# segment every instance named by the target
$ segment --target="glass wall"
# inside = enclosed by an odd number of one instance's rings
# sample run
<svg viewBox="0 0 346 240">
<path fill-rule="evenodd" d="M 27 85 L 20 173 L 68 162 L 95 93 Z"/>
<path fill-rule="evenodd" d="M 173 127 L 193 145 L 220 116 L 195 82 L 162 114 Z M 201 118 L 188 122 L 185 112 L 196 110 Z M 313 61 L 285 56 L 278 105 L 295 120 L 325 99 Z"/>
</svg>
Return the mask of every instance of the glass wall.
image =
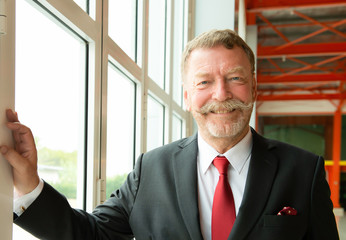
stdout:
<svg viewBox="0 0 346 240">
<path fill-rule="evenodd" d="M 30 18 L 17 17 L 16 41 L 16 108 L 22 122 L 31 127 L 35 136 L 39 157 L 39 175 L 68 197 L 73 207 L 83 207 L 83 200 L 77 201 L 77 197 L 83 198 L 83 194 L 76 194 L 83 191 L 84 171 L 78 171 L 78 166 L 82 170 L 84 165 L 85 137 L 85 112 L 86 104 L 85 100 L 86 88 L 86 55 L 87 47 L 85 41 L 66 27 L 51 20 L 24 1 L 17 1 L 17 16 L 28 14 Z"/>
<path fill-rule="evenodd" d="M 149 0 L 149 18 L 148 41 L 148 73 L 149 77 L 157 83 L 161 88 L 165 89 L 165 70 L 166 66 L 165 55 L 167 52 L 166 46 L 167 16 L 167 0 Z"/>
<path fill-rule="evenodd" d="M 137 33 L 137 27 L 138 29 L 137 20 L 137 0 L 112 0 L 108 2 L 109 6 L 109 13 L 108 34 L 123 51 L 130 57 L 136 62 L 136 55 Z"/>
<path fill-rule="evenodd" d="M 165 118 L 164 120 L 165 111 L 165 107 L 153 97 L 149 96 L 148 99 L 148 113 L 147 134 L 147 149 L 148 151 L 163 145 L 164 143 L 164 132 L 165 134 L 164 128 Z"/>
<path fill-rule="evenodd" d="M 173 42 L 175 51 L 173 51 L 173 61 L 172 63 L 173 67 L 172 71 L 173 89 L 173 100 L 181 106 L 183 106 L 182 87 L 180 72 L 180 61 L 186 39 L 186 31 L 184 30 L 186 27 L 186 21 L 187 23 L 185 11 L 186 1 L 184 0 L 175 0 L 174 3 L 174 17 L 175 21 L 174 28 L 174 37 Z"/>
<path fill-rule="evenodd" d="M 16 42 L 14 47 L 16 52 L 16 109 L 22 122 L 31 128 L 35 137 L 39 153 L 39 176 L 67 197 L 72 206 L 90 211 L 98 204 L 103 202 L 108 196 L 122 184 L 127 174 L 133 169 L 137 156 L 141 153 L 178 139 L 187 135 L 185 127 L 189 116 L 182 107 L 181 83 L 179 70 L 180 56 L 187 39 L 188 0 L 149 0 L 145 1 L 129 0 L 92 0 L 46 1 L 16 0 Z M 13 239 L 36 239 L 15 226 Z"/>
<path fill-rule="evenodd" d="M 173 115 L 172 124 L 172 141 L 178 140 L 181 139 L 183 135 L 182 136 L 183 126 L 183 122 L 181 118 L 180 118 L 175 114 Z"/>
<path fill-rule="evenodd" d="M 66 196 L 72 207 L 85 208 L 85 152 L 86 148 L 85 141 L 86 90 L 87 82 L 86 76 L 87 68 L 86 60 L 87 50 L 87 42 L 66 26 L 47 17 L 24 1 L 17 1 L 16 38 L 16 68 L 15 107 L 22 122 L 31 128 L 34 135 L 38 151 L 38 169 L 40 177 Z M 15 228 L 13 239 L 31 239 L 25 232 Z"/>
<path fill-rule="evenodd" d="M 106 181 L 107 185 L 106 192 L 106 196 L 109 197 L 112 191 L 120 187 L 120 186 L 124 181 L 128 173 L 132 170 L 135 158 L 135 146 L 136 126 L 135 122 L 136 116 L 136 84 L 127 77 L 111 64 L 109 64 L 108 72 L 107 117 L 107 152 L 106 173 L 107 177 Z"/>
</svg>

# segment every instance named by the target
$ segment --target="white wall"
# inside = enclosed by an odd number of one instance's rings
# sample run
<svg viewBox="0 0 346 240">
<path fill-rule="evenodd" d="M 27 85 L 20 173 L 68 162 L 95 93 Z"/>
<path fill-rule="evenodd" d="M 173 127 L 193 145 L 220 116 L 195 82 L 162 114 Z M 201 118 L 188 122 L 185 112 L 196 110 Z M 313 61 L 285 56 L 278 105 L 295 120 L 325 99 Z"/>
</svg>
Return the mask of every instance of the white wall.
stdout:
<svg viewBox="0 0 346 240">
<path fill-rule="evenodd" d="M 251 25 L 246 27 L 246 42 L 250 47 L 254 53 L 255 54 L 255 58 L 257 58 L 257 25 Z M 255 103 L 250 121 L 250 127 L 251 125 L 254 129 L 256 125 L 256 103 Z M 255 78 L 257 74 L 257 66 L 255 63 L 255 73 L 256 71 Z"/>
<path fill-rule="evenodd" d="M 195 34 L 196 36 L 206 31 L 213 29 L 226 29 L 226 28 L 234 30 L 235 5 L 235 0 L 195 0 Z"/>
</svg>

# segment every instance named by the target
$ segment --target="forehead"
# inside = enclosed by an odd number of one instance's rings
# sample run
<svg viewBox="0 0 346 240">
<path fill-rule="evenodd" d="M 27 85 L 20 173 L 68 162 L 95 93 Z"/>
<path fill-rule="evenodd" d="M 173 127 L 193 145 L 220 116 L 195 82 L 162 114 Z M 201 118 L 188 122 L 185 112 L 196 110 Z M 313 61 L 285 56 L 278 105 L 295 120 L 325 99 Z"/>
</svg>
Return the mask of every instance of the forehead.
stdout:
<svg viewBox="0 0 346 240">
<path fill-rule="evenodd" d="M 246 73 L 247 71 L 251 72 L 251 65 L 249 60 L 244 50 L 237 46 L 231 49 L 228 49 L 221 45 L 211 48 L 197 48 L 192 51 L 188 60 L 188 71 L 191 75 L 191 71 L 195 74 L 198 72 L 208 72 L 217 69 L 225 73 L 237 69 L 243 69 Z"/>
</svg>

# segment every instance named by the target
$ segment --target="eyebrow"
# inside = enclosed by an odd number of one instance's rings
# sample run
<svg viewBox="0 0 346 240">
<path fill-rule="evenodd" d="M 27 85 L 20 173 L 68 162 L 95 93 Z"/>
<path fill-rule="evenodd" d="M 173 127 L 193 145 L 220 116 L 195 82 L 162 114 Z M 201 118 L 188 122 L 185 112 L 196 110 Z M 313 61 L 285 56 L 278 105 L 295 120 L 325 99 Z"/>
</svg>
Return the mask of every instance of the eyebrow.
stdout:
<svg viewBox="0 0 346 240">
<path fill-rule="evenodd" d="M 199 78 L 207 77 L 210 76 L 210 73 L 209 73 L 205 71 L 200 71 L 202 72 L 197 72 L 194 76 L 194 77 Z"/>
<path fill-rule="evenodd" d="M 238 72 L 244 73 L 246 72 L 244 67 L 240 66 L 233 68 L 231 68 L 225 71 L 225 75 L 227 75 L 232 74 Z M 200 78 L 209 77 L 210 75 L 210 73 L 206 71 L 200 71 L 202 72 L 198 72 L 193 76 L 196 78 Z"/>
<path fill-rule="evenodd" d="M 234 68 L 228 69 L 229 70 L 225 71 L 225 75 L 232 74 L 238 72 L 244 73 L 246 72 L 244 68 L 245 67 L 239 66 Z"/>
</svg>

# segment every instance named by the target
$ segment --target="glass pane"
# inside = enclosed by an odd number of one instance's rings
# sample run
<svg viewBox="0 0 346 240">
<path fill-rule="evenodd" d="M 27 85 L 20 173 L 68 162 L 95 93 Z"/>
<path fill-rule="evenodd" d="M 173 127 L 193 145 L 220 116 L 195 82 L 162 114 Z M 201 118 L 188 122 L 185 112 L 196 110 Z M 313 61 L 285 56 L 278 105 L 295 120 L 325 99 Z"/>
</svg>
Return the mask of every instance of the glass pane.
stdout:
<svg viewBox="0 0 346 240">
<path fill-rule="evenodd" d="M 149 17 L 148 54 L 148 74 L 150 78 L 154 81 L 162 88 L 164 88 L 165 60 L 165 37 L 166 15 L 166 1 L 160 0 L 149 0 Z"/>
<path fill-rule="evenodd" d="M 35 138 L 38 150 L 38 166 L 40 177 L 65 195 L 73 207 L 83 208 L 83 198 L 84 140 L 85 76 L 86 68 L 85 61 L 86 43 L 74 36 L 42 14 L 25 1 L 16 1 L 16 25 L 16 109 L 22 122 L 31 128 Z M 20 231 L 15 226 L 13 239 L 32 239 L 25 235 L 24 231 Z"/>
<path fill-rule="evenodd" d="M 164 144 L 164 106 L 150 96 L 148 96 L 148 111 L 147 132 L 147 151 L 151 150 Z"/>
<path fill-rule="evenodd" d="M 117 190 L 124 181 L 128 173 L 132 170 L 134 161 L 135 141 L 135 110 L 136 86 L 134 82 L 130 80 L 120 73 L 113 67 L 109 66 L 108 70 L 107 119 L 107 154 L 106 173 L 107 177 L 106 184 L 106 196 L 109 197 L 112 191 Z"/>
<path fill-rule="evenodd" d="M 179 117 L 174 114 L 173 113 L 172 124 L 172 141 L 174 141 L 178 140 L 182 138 L 182 121 Z"/>
<path fill-rule="evenodd" d="M 125 53 L 130 56 L 135 61 L 136 27 L 136 0 L 111 0 L 107 3 L 109 3 L 109 14 L 108 33 L 111 38 L 116 42 L 119 47 L 123 49 Z"/>
<path fill-rule="evenodd" d="M 180 71 L 180 67 L 181 57 L 184 46 L 184 26 L 185 22 L 184 20 L 185 16 L 184 11 L 185 13 L 185 0 L 175 0 L 174 3 L 174 39 L 173 46 L 174 44 L 173 57 L 173 99 L 181 106 L 183 105 L 182 96 L 182 83 Z"/>
</svg>

